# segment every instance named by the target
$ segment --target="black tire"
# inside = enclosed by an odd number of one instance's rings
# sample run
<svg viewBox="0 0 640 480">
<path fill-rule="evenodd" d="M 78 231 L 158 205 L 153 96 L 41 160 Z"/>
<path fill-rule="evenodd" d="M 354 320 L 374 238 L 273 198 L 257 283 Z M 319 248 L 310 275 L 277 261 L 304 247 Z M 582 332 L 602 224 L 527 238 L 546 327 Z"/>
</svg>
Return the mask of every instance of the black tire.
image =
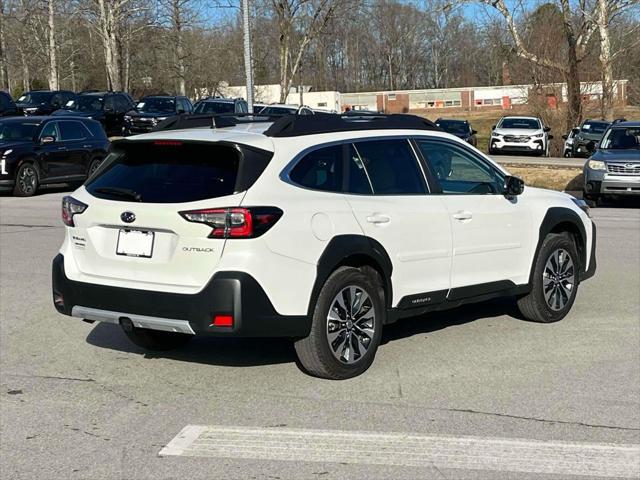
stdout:
<svg viewBox="0 0 640 480">
<path fill-rule="evenodd" d="M 350 267 L 340 267 L 329 276 L 321 290 L 313 310 L 311 331 L 308 337 L 295 341 L 295 348 L 302 367 L 311 375 L 328 379 L 339 380 L 351 378 L 361 374 L 369 368 L 373 361 L 380 342 L 383 326 L 386 314 L 382 281 L 378 273 L 371 267 L 356 268 Z M 350 302 L 352 307 L 357 305 L 358 311 L 342 312 L 349 320 L 345 321 L 339 320 L 333 321 L 328 318 L 332 306 L 342 292 L 353 287 L 357 300 Z M 369 316 L 373 316 L 372 325 L 372 335 L 366 335 L 361 328 L 368 329 Z M 333 343 L 336 347 L 332 348 L 329 342 L 330 328 L 334 328 L 335 338 Z M 339 311 L 334 309 L 332 313 L 338 317 Z M 359 292 L 364 292 L 370 301 L 365 296 Z M 351 295 L 350 291 L 344 294 Z M 343 303 L 346 297 L 342 296 Z M 374 313 L 369 314 L 372 308 Z M 364 338 L 363 342 L 357 341 Z"/>
<path fill-rule="evenodd" d="M 580 261 L 574 240 L 568 233 L 550 234 L 544 239 L 534 267 L 532 289 L 528 294 L 521 297 L 516 301 L 521 313 L 527 320 L 544 323 L 556 322 L 564 318 L 570 310 L 575 300 L 579 284 Z M 553 272 L 548 267 L 551 257 L 560 252 L 565 252 L 560 254 L 560 262 L 555 261 L 561 265 L 557 277 L 548 274 Z M 566 265 L 566 272 L 562 273 L 562 265 Z M 569 265 L 573 265 L 571 273 L 570 271 Z M 574 276 L 569 277 L 570 273 Z M 570 284 L 570 288 L 566 287 Z"/>
<path fill-rule="evenodd" d="M 30 162 L 24 162 L 18 169 L 16 173 L 13 194 L 14 196 L 23 197 L 29 197 L 35 194 L 39 185 L 39 178 L 38 171 L 34 164 Z"/>
<path fill-rule="evenodd" d="M 89 166 L 87 172 L 87 179 L 91 177 L 96 170 L 98 169 L 101 164 L 103 160 L 102 158 L 94 158 L 89 164 Z"/>
<path fill-rule="evenodd" d="M 185 346 L 191 339 L 194 335 L 172 332 L 162 331 L 133 327 L 128 328 L 123 326 L 123 330 L 131 342 L 140 347 L 146 350 L 155 351 L 164 351 L 176 349 Z"/>
</svg>

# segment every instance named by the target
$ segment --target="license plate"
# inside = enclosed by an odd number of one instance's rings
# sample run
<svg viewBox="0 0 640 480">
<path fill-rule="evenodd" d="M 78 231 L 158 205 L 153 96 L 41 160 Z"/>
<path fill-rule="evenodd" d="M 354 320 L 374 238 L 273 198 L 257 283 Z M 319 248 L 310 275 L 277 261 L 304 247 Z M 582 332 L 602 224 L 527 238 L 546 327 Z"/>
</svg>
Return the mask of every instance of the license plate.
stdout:
<svg viewBox="0 0 640 480">
<path fill-rule="evenodd" d="M 154 232 L 120 229 L 118 236 L 118 241 L 116 251 L 116 255 L 131 256 L 136 257 L 151 258 L 154 241 Z"/>
</svg>

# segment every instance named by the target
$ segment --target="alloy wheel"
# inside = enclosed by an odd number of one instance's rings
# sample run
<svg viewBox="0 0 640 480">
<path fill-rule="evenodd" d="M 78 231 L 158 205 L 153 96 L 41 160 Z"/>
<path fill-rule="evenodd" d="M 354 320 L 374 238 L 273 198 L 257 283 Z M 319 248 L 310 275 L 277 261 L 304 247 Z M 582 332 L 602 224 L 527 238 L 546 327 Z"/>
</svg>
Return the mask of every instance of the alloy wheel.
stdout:
<svg viewBox="0 0 640 480">
<path fill-rule="evenodd" d="M 566 306 L 570 299 L 575 287 L 575 270 L 573 260 L 567 251 L 563 249 L 556 249 L 549 257 L 546 263 L 543 274 L 543 287 L 544 297 L 547 304 L 552 310 L 557 311 L 561 310 Z"/>
<path fill-rule="evenodd" d="M 366 353 L 373 340 L 375 329 L 377 328 L 375 307 L 370 296 L 360 287 L 351 285 L 344 288 L 333 298 L 327 317 L 327 338 L 331 352 L 340 362 L 347 364 L 353 364 L 359 361 Z"/>
<path fill-rule="evenodd" d="M 20 190 L 24 193 L 28 195 L 33 193 L 36 187 L 37 175 L 35 169 L 31 165 L 27 165 L 22 167 L 20 171 L 17 179 Z"/>
</svg>

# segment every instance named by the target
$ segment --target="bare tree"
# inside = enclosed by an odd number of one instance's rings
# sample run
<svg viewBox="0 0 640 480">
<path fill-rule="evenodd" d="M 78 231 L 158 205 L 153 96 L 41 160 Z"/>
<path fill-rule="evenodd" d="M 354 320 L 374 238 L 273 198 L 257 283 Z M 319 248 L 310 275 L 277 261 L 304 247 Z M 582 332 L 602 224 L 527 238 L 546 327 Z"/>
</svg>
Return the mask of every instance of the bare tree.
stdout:
<svg viewBox="0 0 640 480">
<path fill-rule="evenodd" d="M 0 89 L 6 90 L 10 90 L 10 85 L 8 69 L 8 62 L 6 49 L 5 24 L 5 8 L 4 1 L 0 0 Z"/>
<path fill-rule="evenodd" d="M 580 123 L 582 116 L 582 106 L 580 84 L 580 74 L 579 65 L 586 55 L 588 43 L 596 27 L 593 17 L 593 7 L 588 14 L 586 0 L 578 0 L 580 7 L 577 19 L 575 16 L 575 11 L 571 6 L 569 0 L 558 0 L 563 22 L 563 30 L 567 45 L 567 56 L 565 62 L 554 61 L 548 58 L 539 56 L 531 52 L 524 43 L 520 29 L 516 23 L 511 10 L 504 0 L 480 0 L 481 2 L 494 8 L 502 15 L 506 23 L 514 44 L 514 52 L 520 57 L 530 62 L 561 73 L 565 79 L 567 84 L 568 107 L 566 121 L 567 128 L 571 128 Z"/>
<path fill-rule="evenodd" d="M 174 66 L 177 88 L 177 92 L 181 95 L 186 95 L 187 65 L 189 54 L 185 46 L 185 30 L 193 26 L 197 20 L 197 7 L 200 2 L 197 0 L 160 0 L 161 10 L 161 21 L 169 27 L 173 51 Z"/>
<path fill-rule="evenodd" d="M 337 9 L 345 6 L 349 0 L 269 0 L 272 10 L 276 17 L 279 36 L 278 40 L 280 68 L 280 102 L 284 103 L 289 93 L 293 81 L 300 67 L 303 57 L 312 41 L 322 33 L 336 13 Z"/>
<path fill-rule="evenodd" d="M 601 110 L 603 118 L 614 120 L 614 106 L 613 102 L 614 94 L 614 62 L 619 56 L 632 49 L 640 47 L 640 40 L 637 36 L 640 31 L 640 24 L 635 24 L 625 36 L 628 41 L 624 42 L 616 51 L 612 51 L 610 30 L 611 22 L 621 15 L 633 8 L 636 13 L 640 13 L 638 0 L 597 0 L 595 11 L 593 15 L 593 20 L 598 29 L 600 50 L 599 55 L 602 71 L 602 85 Z"/>
</svg>

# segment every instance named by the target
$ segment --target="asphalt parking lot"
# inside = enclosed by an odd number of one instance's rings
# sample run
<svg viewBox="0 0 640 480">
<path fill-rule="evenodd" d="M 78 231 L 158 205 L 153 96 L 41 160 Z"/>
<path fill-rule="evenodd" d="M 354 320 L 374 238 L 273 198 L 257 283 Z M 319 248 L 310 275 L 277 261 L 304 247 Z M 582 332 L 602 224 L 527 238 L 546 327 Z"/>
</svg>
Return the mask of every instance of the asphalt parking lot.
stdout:
<svg viewBox="0 0 640 480">
<path fill-rule="evenodd" d="M 283 340 L 241 340 L 195 339 L 186 349 L 165 354 L 145 354 L 128 342 L 118 326 L 99 324 L 90 325 L 58 314 L 51 305 L 50 264 L 64 236 L 58 210 L 63 192 L 54 190 L 29 199 L 0 196 L 0 390 L 1 414 L 0 471 L 6 479 L 227 479 L 377 478 L 438 479 L 556 478 L 640 477 L 640 464 L 618 469 L 590 463 L 590 448 L 625 455 L 634 463 L 640 439 L 640 209 L 630 206 L 593 209 L 598 229 L 598 273 L 581 287 L 571 314 L 559 324 L 541 325 L 519 320 L 512 299 L 498 300 L 420 318 L 406 319 L 387 328 L 374 365 L 362 377 L 336 383 L 308 377 L 297 368 L 292 344 Z M 297 452 L 294 446 L 311 440 L 321 430 L 331 430 L 325 438 L 341 447 L 340 455 L 329 448 Z M 158 455 L 182 430 L 191 425 L 186 434 L 202 433 L 198 449 L 180 449 L 180 441 L 171 442 L 173 455 Z M 435 449 L 430 457 L 393 455 L 392 442 L 407 450 L 418 444 Z M 476 461 L 460 460 L 468 449 L 481 449 Z M 511 456 L 518 447 L 530 461 Z M 215 442 L 230 442 L 227 449 L 216 448 Z"/>
</svg>

